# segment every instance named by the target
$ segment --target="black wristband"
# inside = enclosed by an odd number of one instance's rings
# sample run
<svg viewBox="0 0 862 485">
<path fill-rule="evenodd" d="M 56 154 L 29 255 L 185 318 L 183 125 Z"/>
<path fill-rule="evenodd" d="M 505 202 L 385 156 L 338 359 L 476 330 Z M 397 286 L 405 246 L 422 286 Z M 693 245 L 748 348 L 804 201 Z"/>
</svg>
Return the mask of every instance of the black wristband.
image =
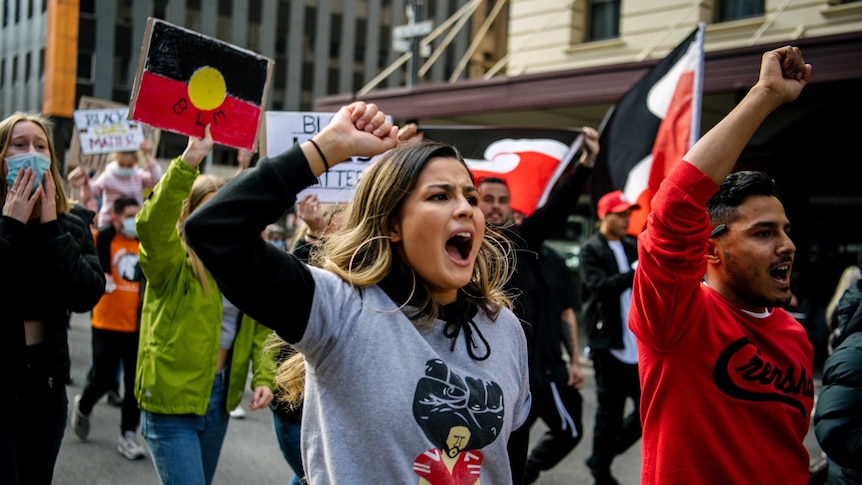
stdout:
<svg viewBox="0 0 862 485">
<path fill-rule="evenodd" d="M 327 160 L 322 150 L 319 146 L 313 139 L 313 138 L 308 139 L 311 143 L 316 149 L 321 157 L 322 160 L 325 167 L 325 171 L 328 172 L 330 168 Z"/>
</svg>

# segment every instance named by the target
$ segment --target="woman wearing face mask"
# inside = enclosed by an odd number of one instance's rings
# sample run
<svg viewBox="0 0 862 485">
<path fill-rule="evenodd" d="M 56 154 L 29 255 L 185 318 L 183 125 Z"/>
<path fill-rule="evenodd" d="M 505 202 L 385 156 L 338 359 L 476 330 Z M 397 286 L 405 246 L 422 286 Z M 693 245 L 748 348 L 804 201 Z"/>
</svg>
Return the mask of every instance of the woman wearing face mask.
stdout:
<svg viewBox="0 0 862 485">
<path fill-rule="evenodd" d="M 159 164 L 150 154 L 150 146 L 148 141 L 141 142 L 140 151 L 147 160 L 147 168 L 143 169 L 138 166 L 139 153 L 135 151 L 117 152 L 112 155 L 113 160 L 106 165 L 104 170 L 95 179 L 91 180 L 84 167 L 78 166 L 69 173 L 67 180 L 72 189 L 83 189 L 84 199 L 101 196 L 101 203 L 97 223 L 99 227 L 112 224 L 111 209 L 115 200 L 120 197 L 133 196 L 142 206 L 145 189 L 152 189 L 162 176 L 162 170 Z"/>
<path fill-rule="evenodd" d="M 54 182 L 61 179 L 48 121 L 40 115 L 18 112 L 0 122 L 0 157 L 3 179 L 0 183 L 0 254 L 2 309 L 0 313 L 0 368 L 4 369 L 5 381 L 0 394 L 0 484 L 50 484 L 66 425 L 68 401 L 65 386 L 70 367 L 67 326 L 69 312 L 89 312 L 103 295 L 105 282 L 87 221 L 78 216 L 85 211 L 70 212 L 73 205 L 68 201 L 62 185 Z"/>
</svg>

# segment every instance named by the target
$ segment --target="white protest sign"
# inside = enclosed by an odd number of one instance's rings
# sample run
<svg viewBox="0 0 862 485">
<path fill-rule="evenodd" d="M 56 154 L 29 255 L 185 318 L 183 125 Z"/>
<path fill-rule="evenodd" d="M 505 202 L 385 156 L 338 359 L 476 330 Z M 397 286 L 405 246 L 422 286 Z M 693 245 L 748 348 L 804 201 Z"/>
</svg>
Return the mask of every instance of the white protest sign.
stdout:
<svg viewBox="0 0 862 485">
<path fill-rule="evenodd" d="M 330 122 L 335 113 L 329 112 L 292 112 L 266 111 L 266 117 L 265 144 L 267 156 L 271 157 L 276 156 L 286 151 L 295 145 L 306 141 L 311 138 Z M 351 199 L 354 189 L 360 178 L 362 173 L 377 157 L 351 157 L 348 161 L 344 161 L 336 165 L 318 178 L 318 183 L 306 189 L 299 194 L 298 198 L 309 193 L 316 194 L 321 202 L 347 202 Z M 387 116 L 387 120 L 391 122 L 391 118 Z M 335 161 L 330 160 L 330 166 Z"/>
<path fill-rule="evenodd" d="M 73 115 L 82 154 L 86 155 L 137 150 L 144 139 L 144 135 L 141 123 L 127 120 L 128 107 L 117 108 L 82 110 L 74 110 Z"/>
</svg>

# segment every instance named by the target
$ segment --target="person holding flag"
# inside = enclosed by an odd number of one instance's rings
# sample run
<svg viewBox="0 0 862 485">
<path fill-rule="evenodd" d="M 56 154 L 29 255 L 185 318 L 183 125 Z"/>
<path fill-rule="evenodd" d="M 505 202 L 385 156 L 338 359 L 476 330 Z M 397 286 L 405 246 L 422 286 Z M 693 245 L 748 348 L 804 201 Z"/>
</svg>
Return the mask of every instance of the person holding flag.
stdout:
<svg viewBox="0 0 862 485">
<path fill-rule="evenodd" d="M 516 271 L 505 287 L 516 296 L 514 302 L 515 314 L 522 320 L 527 335 L 530 370 L 530 386 L 533 399 L 529 421 L 532 426 L 540 417 L 549 429 L 530 452 L 525 468 L 524 484 L 534 483 L 541 472 L 553 468 L 572 451 L 583 438 L 582 419 L 582 397 L 579 391 L 584 382 L 577 355 L 572 355 L 569 364 L 563 359 L 561 317 L 567 305 L 556 294 L 558 285 L 553 264 L 544 256 L 542 249 L 544 242 L 562 227 L 576 206 L 599 152 L 598 134 L 593 128 L 583 127 L 584 147 L 581 158 L 570 175 L 563 179 L 560 186 L 552 192 L 546 204 L 539 208 L 516 224 L 514 211 L 511 204 L 512 194 L 505 179 L 493 177 L 480 179 L 477 184 L 480 194 L 479 205 L 489 224 L 495 227 L 511 241 L 516 250 Z"/>
<path fill-rule="evenodd" d="M 693 146 L 662 183 L 654 199 L 646 230 L 638 236 L 639 258 L 635 272 L 629 324 L 638 341 L 643 433 L 641 484 L 754 483 L 807 484 L 809 477 L 809 454 L 803 441 L 807 433 L 814 399 L 813 350 L 803 327 L 782 308 L 791 301 L 790 276 L 796 248 L 789 236 L 790 223 L 771 179 L 761 172 L 730 172 L 749 141 L 767 116 L 782 105 L 795 100 L 810 81 L 811 69 L 797 47 L 785 46 L 764 53 L 757 82 L 735 108 Z"/>
</svg>

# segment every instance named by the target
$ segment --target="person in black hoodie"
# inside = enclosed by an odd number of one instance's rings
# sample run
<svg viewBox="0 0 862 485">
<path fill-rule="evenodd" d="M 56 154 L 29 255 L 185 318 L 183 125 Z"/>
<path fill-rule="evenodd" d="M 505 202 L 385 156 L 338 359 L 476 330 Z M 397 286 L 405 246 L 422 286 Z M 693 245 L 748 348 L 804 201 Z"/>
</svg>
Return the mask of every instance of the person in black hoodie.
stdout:
<svg viewBox="0 0 862 485">
<path fill-rule="evenodd" d="M 68 418 L 68 400 L 65 383 L 69 376 L 68 317 L 71 312 L 81 313 L 90 311 L 104 293 L 105 279 L 96 254 L 93 237 L 88 225 L 94 214 L 73 206 L 65 194 L 59 169 L 48 120 L 37 114 L 17 112 L 0 122 L 0 160 L 3 178 L 0 184 L 0 266 L 3 270 L 0 287 L 4 307 L 0 315 L 0 368 L 7 370 L 7 380 L 0 395 L 0 484 L 50 484 Z"/>
<path fill-rule="evenodd" d="M 562 345 L 571 346 L 563 341 L 562 315 L 569 305 L 557 295 L 559 277 L 557 264 L 544 255 L 543 243 L 564 227 L 569 215 L 574 212 L 599 151 L 598 135 L 593 128 L 583 127 L 584 147 L 580 160 L 552 193 L 546 203 L 518 223 L 514 223 L 516 214 L 510 204 L 510 192 L 506 179 L 488 177 L 478 182 L 480 197 L 479 205 L 486 217 L 487 222 L 508 238 L 516 249 L 515 272 L 505 287 L 514 295 L 514 311 L 522 322 L 528 341 L 531 392 L 534 396 L 529 421 L 531 425 L 541 417 L 549 429 L 530 452 L 523 473 L 525 483 L 533 483 L 541 472 L 553 468 L 573 450 L 582 439 L 582 397 L 579 390 L 583 385 L 583 378 L 577 357 L 567 363 L 563 358 Z"/>
<path fill-rule="evenodd" d="M 834 351 L 825 361 L 822 380 L 823 386 L 815 405 L 814 422 L 815 435 L 829 462 L 827 480 L 828 485 L 862 483 L 862 280 L 858 280 L 845 291 L 838 304 L 836 315 L 837 327 L 832 342 Z M 858 265 L 862 268 L 862 252 L 860 252 Z"/>
</svg>

